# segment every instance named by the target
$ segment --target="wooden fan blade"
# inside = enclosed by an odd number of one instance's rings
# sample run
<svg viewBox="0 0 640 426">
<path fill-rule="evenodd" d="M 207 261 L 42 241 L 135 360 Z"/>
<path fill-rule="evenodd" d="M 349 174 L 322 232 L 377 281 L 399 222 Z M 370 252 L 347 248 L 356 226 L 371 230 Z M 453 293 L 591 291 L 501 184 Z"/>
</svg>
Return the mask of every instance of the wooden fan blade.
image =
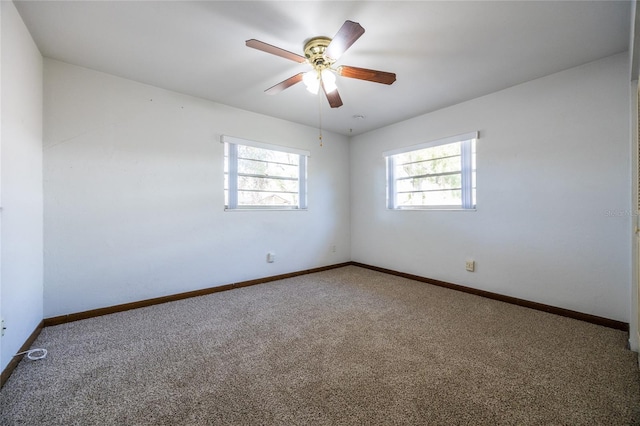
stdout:
<svg viewBox="0 0 640 426">
<path fill-rule="evenodd" d="M 259 50 L 297 62 L 302 63 L 306 61 L 306 58 L 302 56 L 269 44 L 263 42 L 255 39 L 251 39 L 246 41 L 246 46 Z"/>
<path fill-rule="evenodd" d="M 382 71 L 368 69 L 349 66 L 338 66 L 337 71 L 338 75 L 346 77 L 364 80 L 389 85 L 396 81 L 396 74 Z"/>
<path fill-rule="evenodd" d="M 270 95 L 274 95 L 302 81 L 303 75 L 305 73 L 299 73 L 265 90 L 265 94 L 266 93 Z"/>
<path fill-rule="evenodd" d="M 334 60 L 337 60 L 365 31 L 363 27 L 358 23 L 347 20 L 340 29 L 330 43 L 325 52 L 326 56 Z"/>
<path fill-rule="evenodd" d="M 337 108 L 343 105 L 343 103 L 337 89 L 336 89 L 329 93 L 327 93 L 325 89 L 324 84 L 322 84 L 322 88 L 324 92 L 331 107 L 332 108 Z"/>
</svg>

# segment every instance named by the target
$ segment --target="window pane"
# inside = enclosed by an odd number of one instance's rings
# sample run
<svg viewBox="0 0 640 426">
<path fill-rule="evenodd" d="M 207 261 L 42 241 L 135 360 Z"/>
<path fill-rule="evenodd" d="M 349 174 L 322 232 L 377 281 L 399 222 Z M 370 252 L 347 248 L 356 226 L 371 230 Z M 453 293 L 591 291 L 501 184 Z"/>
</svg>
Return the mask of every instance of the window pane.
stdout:
<svg viewBox="0 0 640 426">
<path fill-rule="evenodd" d="M 457 189 L 461 188 L 461 174 L 454 174 L 452 175 L 447 175 L 431 177 L 415 178 L 397 180 L 396 189 L 399 192 L 413 191 L 452 189 Z"/>
<path fill-rule="evenodd" d="M 445 190 L 441 191 L 422 192 L 402 193 L 397 193 L 397 206 L 402 207 L 421 206 L 425 205 L 430 206 L 457 206 L 461 205 L 462 190 Z"/>
<path fill-rule="evenodd" d="M 276 163 L 259 160 L 238 159 L 238 173 L 243 174 L 247 174 L 291 178 L 298 178 L 298 165 L 293 165 L 280 163 Z"/>
<path fill-rule="evenodd" d="M 257 192 L 238 190 L 238 204 L 244 206 L 287 206 L 294 207 L 298 205 L 298 194 L 267 192 Z"/>
<path fill-rule="evenodd" d="M 396 156 L 397 163 L 401 164 L 418 161 L 426 159 L 431 159 L 461 155 L 461 143 L 459 142 L 444 145 L 403 153 Z"/>
<path fill-rule="evenodd" d="M 277 192 L 298 192 L 298 181 L 254 177 L 246 176 L 238 176 L 238 190 L 266 191 Z"/>
<path fill-rule="evenodd" d="M 228 200 L 228 182 L 229 176 L 228 178 L 228 174 L 225 170 L 224 179 L 224 201 L 226 206 L 228 206 L 229 201 Z"/>
<path fill-rule="evenodd" d="M 295 154 L 253 147 L 250 146 L 238 145 L 238 157 L 244 159 L 262 160 L 287 164 L 299 165 L 299 155 Z"/>
<path fill-rule="evenodd" d="M 449 172 L 461 172 L 461 156 L 455 156 L 432 159 L 423 159 L 408 163 L 405 163 L 397 166 L 395 173 L 398 178 L 420 175 L 431 174 L 435 174 Z"/>
</svg>

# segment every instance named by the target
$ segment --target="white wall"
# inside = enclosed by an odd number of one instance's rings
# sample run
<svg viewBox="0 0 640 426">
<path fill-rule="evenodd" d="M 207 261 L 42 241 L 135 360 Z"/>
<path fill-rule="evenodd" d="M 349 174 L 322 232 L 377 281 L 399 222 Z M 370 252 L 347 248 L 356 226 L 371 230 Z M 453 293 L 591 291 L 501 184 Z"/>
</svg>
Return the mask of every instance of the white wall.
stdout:
<svg viewBox="0 0 640 426">
<path fill-rule="evenodd" d="M 45 317 L 49 317 L 343 262 L 350 260 L 348 138 L 324 132 L 324 146 L 320 148 L 316 129 L 240 110 L 45 58 L 44 158 L 45 202 Z M 311 150 L 308 169 L 308 211 L 225 212 L 223 208 L 223 145 L 219 142 L 221 134 Z M 276 252 L 276 263 L 266 263 L 267 251 Z"/>
<path fill-rule="evenodd" d="M 12 2 L 2 1 L 0 5 L 1 11 L 1 105 L 1 137 L 0 185 L 2 233 L 0 244 L 0 293 L 1 315 L 5 320 L 7 329 L 2 341 L 0 357 L 0 371 L 5 368 L 13 356 L 36 328 L 43 318 L 43 253 L 42 124 L 42 58 L 15 7 Z"/>
<path fill-rule="evenodd" d="M 628 58 L 621 54 L 533 81 L 353 138 L 351 142 L 352 208 L 352 259 L 356 261 L 618 320 L 628 322 L 631 273 L 630 161 Z M 481 131 L 477 149 L 477 211 L 390 211 L 385 209 L 385 167 L 381 152 L 385 150 L 476 130 Z M 469 258 L 477 261 L 476 273 L 465 272 L 464 261 Z"/>
<path fill-rule="evenodd" d="M 638 79 L 639 71 L 637 65 L 640 58 L 640 44 L 636 42 L 636 38 L 640 38 L 640 29 L 636 25 L 636 18 L 640 19 L 640 12 L 637 8 L 637 1 L 632 1 L 631 5 L 629 43 L 629 66 L 630 96 L 630 134 L 631 148 L 630 152 L 631 172 L 631 180 L 630 185 L 632 196 L 632 204 L 630 208 L 637 216 L 639 211 L 638 184 L 639 169 L 638 158 Z M 632 282 L 630 300 L 630 307 L 629 338 L 631 350 L 638 352 L 640 348 L 640 333 L 639 326 L 640 322 L 639 295 L 640 280 L 638 270 L 640 264 L 639 253 L 640 236 L 636 234 L 633 240 L 631 251 L 632 261 Z M 636 217 L 632 225 L 634 229 L 640 218 Z"/>
</svg>

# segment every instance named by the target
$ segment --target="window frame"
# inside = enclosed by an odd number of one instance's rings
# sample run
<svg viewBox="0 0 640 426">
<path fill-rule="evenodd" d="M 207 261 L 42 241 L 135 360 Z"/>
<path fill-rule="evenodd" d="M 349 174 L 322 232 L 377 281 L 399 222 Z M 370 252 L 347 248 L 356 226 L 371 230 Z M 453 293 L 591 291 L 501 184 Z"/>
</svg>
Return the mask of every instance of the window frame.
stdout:
<svg viewBox="0 0 640 426">
<path fill-rule="evenodd" d="M 465 211 L 476 211 L 476 206 L 477 202 L 473 196 L 474 184 L 473 173 L 475 172 L 473 160 L 473 148 L 479 138 L 479 133 L 476 131 L 452 136 L 419 144 L 404 147 L 386 151 L 382 153 L 385 160 L 386 170 L 386 207 L 390 210 L 442 210 Z M 429 205 L 397 206 L 397 183 L 398 179 L 394 176 L 395 168 L 394 156 L 411 152 L 455 143 L 461 143 L 461 168 L 460 172 L 461 180 L 461 203 L 458 205 Z"/>
<path fill-rule="evenodd" d="M 281 210 L 288 211 L 306 211 L 308 208 L 307 204 L 308 158 L 311 156 L 309 151 L 267 143 L 250 140 L 226 135 L 222 135 L 220 141 L 224 146 L 228 146 L 228 156 L 223 153 L 223 160 L 226 164 L 226 171 L 223 173 L 228 174 L 228 188 L 223 184 L 224 190 L 227 194 L 224 211 L 275 211 Z M 256 148 L 297 155 L 299 156 L 297 177 L 298 199 L 298 204 L 289 206 L 283 205 L 238 205 L 238 158 L 237 149 L 239 145 Z"/>
</svg>

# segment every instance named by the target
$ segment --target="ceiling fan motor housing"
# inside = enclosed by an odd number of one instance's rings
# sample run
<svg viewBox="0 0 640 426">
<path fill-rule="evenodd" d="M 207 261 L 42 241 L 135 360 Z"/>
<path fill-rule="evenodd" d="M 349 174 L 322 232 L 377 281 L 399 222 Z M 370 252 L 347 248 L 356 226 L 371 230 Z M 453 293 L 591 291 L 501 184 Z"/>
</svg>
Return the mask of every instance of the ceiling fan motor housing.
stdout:
<svg viewBox="0 0 640 426">
<path fill-rule="evenodd" d="M 304 48 L 304 54 L 310 64 L 318 71 L 330 68 L 335 61 L 332 59 L 325 56 L 325 52 L 332 40 L 326 37 L 316 37 L 306 41 Z"/>
</svg>

